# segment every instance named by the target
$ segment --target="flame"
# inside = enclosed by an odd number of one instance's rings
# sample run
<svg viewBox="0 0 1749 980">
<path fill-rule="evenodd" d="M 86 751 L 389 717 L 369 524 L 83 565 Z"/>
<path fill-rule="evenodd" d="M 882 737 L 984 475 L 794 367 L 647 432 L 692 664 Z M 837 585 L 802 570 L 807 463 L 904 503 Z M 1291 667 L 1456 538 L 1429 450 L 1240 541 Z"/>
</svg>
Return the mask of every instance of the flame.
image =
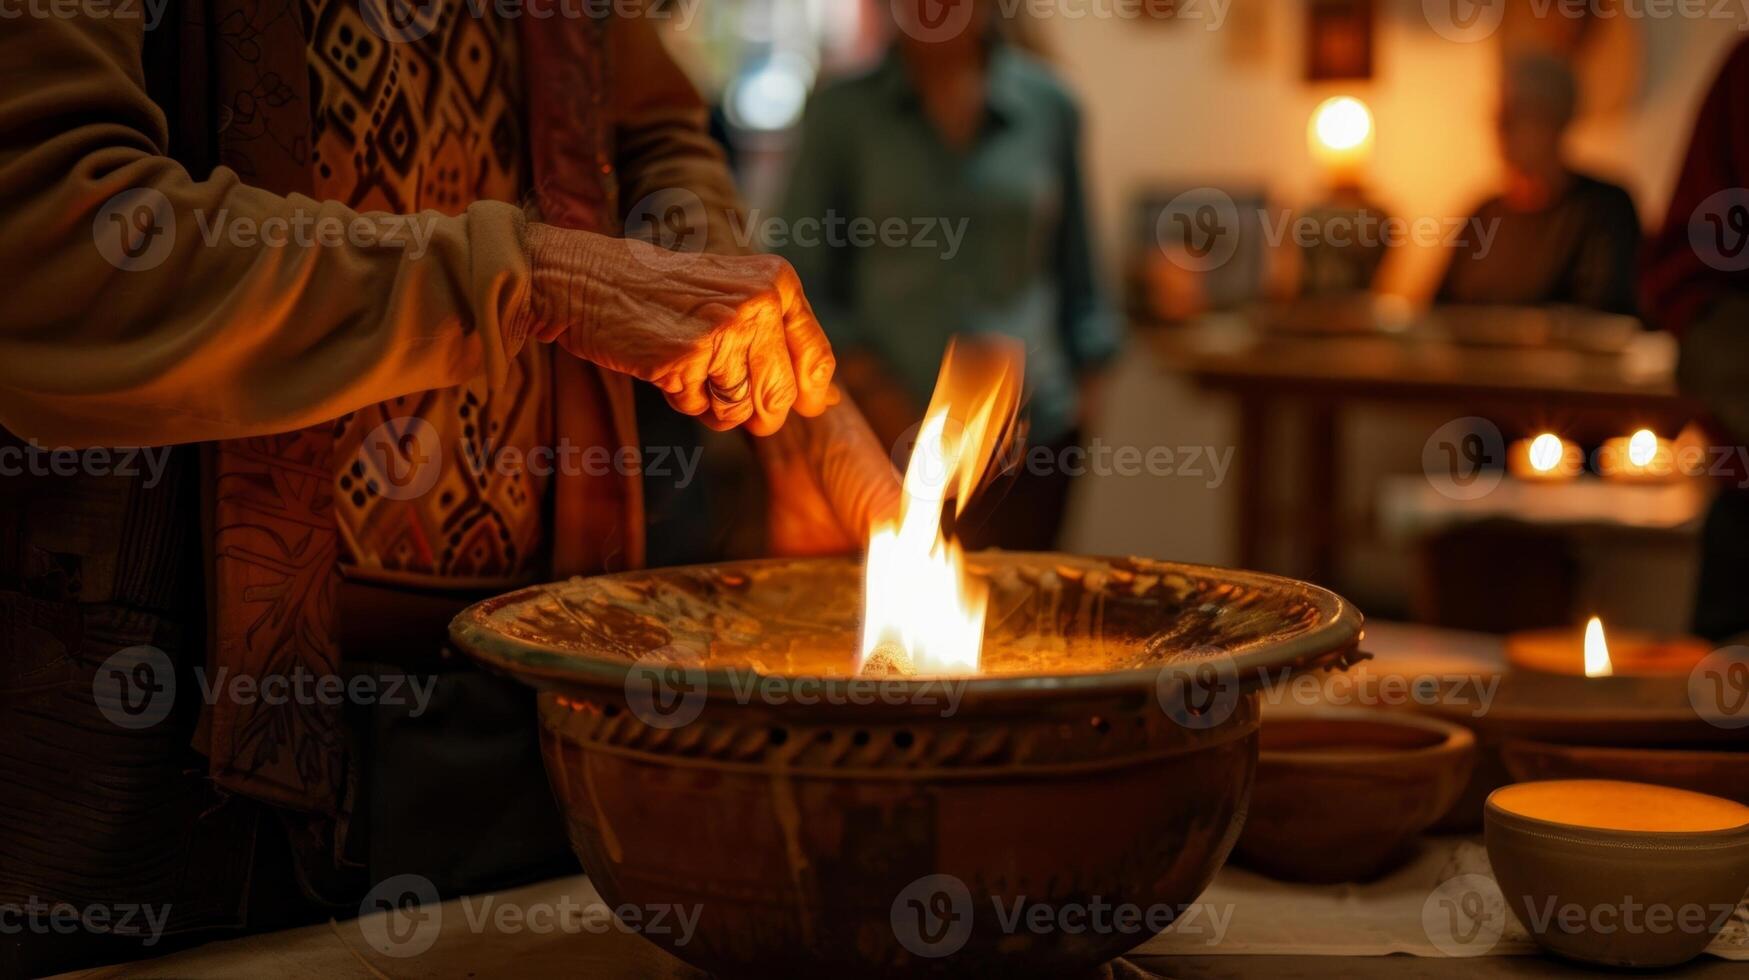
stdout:
<svg viewBox="0 0 1749 980">
<path fill-rule="evenodd" d="M 1658 438 L 1650 429 L 1640 429 L 1632 434 L 1628 442 L 1627 453 L 1629 461 L 1635 466 L 1644 468 L 1651 464 L 1658 450 Z"/>
<path fill-rule="evenodd" d="M 1590 677 L 1605 677 L 1613 675 L 1613 667 L 1609 653 L 1602 623 L 1599 617 L 1592 616 L 1587 624 L 1584 640 L 1584 656 L 1585 676 Z"/>
<path fill-rule="evenodd" d="M 1020 391 L 1022 347 L 994 340 L 974 345 L 951 344 L 943 360 L 936 387 L 906 468 L 900 519 L 876 526 L 870 536 L 865 574 L 865 606 L 859 672 L 878 649 L 918 674 L 976 673 L 979 668 L 988 590 L 966 572 L 962 548 L 942 531 L 943 506 L 951 499 L 957 516 L 979 488 L 997 453 L 1013 433 Z"/>
<path fill-rule="evenodd" d="M 1537 436 L 1532 442 L 1529 448 L 1529 462 L 1537 472 L 1549 473 L 1562 463 L 1565 451 L 1564 445 L 1559 437 L 1551 433 L 1544 433 Z"/>
</svg>

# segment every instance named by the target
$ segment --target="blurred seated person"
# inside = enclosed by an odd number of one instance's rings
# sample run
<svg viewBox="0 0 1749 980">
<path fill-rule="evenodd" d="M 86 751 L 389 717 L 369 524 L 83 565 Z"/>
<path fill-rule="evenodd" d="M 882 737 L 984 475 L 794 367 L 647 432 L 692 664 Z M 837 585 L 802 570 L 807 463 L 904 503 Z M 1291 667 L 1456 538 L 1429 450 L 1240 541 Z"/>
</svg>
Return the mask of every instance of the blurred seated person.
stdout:
<svg viewBox="0 0 1749 980">
<path fill-rule="evenodd" d="M 1702 105 L 1661 233 L 1650 246 L 1640 284 L 1650 322 L 1680 337 L 1679 386 L 1710 411 L 1709 429 L 1741 446 L 1749 439 L 1749 189 L 1749 72 L 1749 41 L 1737 46 Z M 1716 642 L 1742 642 L 1749 631 L 1749 604 L 1744 598 L 1749 556 L 1749 472 L 1730 472 L 1713 502 L 1704 527 L 1694 632 Z"/>
<path fill-rule="evenodd" d="M 825 86 L 815 94 L 805 117 L 783 211 L 790 242 L 780 250 L 796 268 L 839 359 L 840 378 L 888 446 L 895 446 L 922 417 L 949 339 L 956 335 L 1001 334 L 1025 343 L 1029 449 L 1009 486 L 992 488 L 958 528 L 970 546 L 1042 551 L 1055 546 L 1074 464 L 1098 374 L 1118 350 L 1119 334 L 1095 275 L 1081 174 L 1079 113 L 1073 98 L 1043 65 L 998 35 L 993 3 L 971 0 L 970 21 L 962 31 L 929 30 L 921 8 L 933 0 L 896 3 L 897 39 L 881 64 L 867 74 Z M 816 221 L 825 225 L 820 236 L 805 234 Z M 833 222 L 851 222 L 834 235 Z"/>
<path fill-rule="evenodd" d="M 1498 117 L 1499 148 L 1506 171 L 1506 188 L 1480 206 L 1467 227 L 1495 229 L 1491 237 L 1481 235 L 1452 249 L 1446 274 L 1436 296 L 1436 303 L 1499 305 L 1573 305 L 1612 314 L 1634 314 L 1633 269 L 1642 229 L 1630 195 L 1620 187 L 1572 170 L 1565 161 L 1562 142 L 1576 110 L 1578 88 L 1567 65 L 1547 55 L 1525 55 L 1508 62 Z"/>
</svg>

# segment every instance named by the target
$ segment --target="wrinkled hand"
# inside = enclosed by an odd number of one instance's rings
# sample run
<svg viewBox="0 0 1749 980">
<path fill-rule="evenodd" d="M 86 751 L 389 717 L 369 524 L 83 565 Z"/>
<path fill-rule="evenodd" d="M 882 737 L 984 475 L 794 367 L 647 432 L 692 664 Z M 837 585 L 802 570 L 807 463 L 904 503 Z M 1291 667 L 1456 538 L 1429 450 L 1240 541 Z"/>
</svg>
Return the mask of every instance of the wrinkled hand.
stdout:
<svg viewBox="0 0 1749 980">
<path fill-rule="evenodd" d="M 755 442 L 770 488 L 770 543 L 773 554 L 790 557 L 853 553 L 863 547 L 874 524 L 898 520 L 901 497 L 901 476 L 855 405 L 846 398 L 817 418 L 796 418 L 774 435 Z"/>
<path fill-rule="evenodd" d="M 532 270 L 529 337 L 558 343 L 579 357 L 657 385 L 674 408 L 721 432 L 744 423 L 754 435 L 769 435 L 781 429 L 792 408 L 803 417 L 819 416 L 835 397 L 831 384 L 835 363 L 829 344 L 803 294 L 799 280 L 787 262 L 774 256 L 670 252 L 645 243 L 531 223 L 523 234 Z"/>
</svg>

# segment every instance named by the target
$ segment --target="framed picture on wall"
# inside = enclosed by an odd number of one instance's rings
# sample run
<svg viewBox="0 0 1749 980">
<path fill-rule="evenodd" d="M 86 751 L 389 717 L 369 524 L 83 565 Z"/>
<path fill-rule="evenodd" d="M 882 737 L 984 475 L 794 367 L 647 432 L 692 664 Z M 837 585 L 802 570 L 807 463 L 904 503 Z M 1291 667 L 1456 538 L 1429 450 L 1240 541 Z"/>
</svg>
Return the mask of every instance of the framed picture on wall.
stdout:
<svg viewBox="0 0 1749 980">
<path fill-rule="evenodd" d="M 1307 0 L 1308 22 L 1306 36 L 1306 76 L 1309 81 L 1336 81 L 1369 80 L 1373 75 L 1374 43 L 1376 16 L 1374 0 Z"/>
</svg>

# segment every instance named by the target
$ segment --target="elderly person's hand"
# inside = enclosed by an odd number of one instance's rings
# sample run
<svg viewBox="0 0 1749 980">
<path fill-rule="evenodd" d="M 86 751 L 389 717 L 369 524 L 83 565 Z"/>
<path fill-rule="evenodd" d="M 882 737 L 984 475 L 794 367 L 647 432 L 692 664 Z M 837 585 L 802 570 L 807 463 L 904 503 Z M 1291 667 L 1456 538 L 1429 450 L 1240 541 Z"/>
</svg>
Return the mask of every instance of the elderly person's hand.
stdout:
<svg viewBox="0 0 1749 980">
<path fill-rule="evenodd" d="M 831 384 L 835 363 L 829 344 L 807 302 L 795 272 L 784 259 L 765 255 L 739 256 L 670 252 L 642 242 L 530 224 L 524 234 L 532 272 L 529 337 L 558 343 L 579 357 L 657 385 L 674 408 L 719 431 L 744 424 L 755 436 L 778 432 L 791 409 L 807 417 L 819 416 L 835 398 Z"/>
<path fill-rule="evenodd" d="M 901 498 L 901 478 L 885 448 L 880 443 L 852 401 L 845 399 L 816 418 L 794 418 L 773 436 L 754 441 L 770 487 L 769 512 L 770 550 L 777 555 L 791 557 L 853 553 L 863 547 L 874 524 L 898 520 Z"/>
</svg>

